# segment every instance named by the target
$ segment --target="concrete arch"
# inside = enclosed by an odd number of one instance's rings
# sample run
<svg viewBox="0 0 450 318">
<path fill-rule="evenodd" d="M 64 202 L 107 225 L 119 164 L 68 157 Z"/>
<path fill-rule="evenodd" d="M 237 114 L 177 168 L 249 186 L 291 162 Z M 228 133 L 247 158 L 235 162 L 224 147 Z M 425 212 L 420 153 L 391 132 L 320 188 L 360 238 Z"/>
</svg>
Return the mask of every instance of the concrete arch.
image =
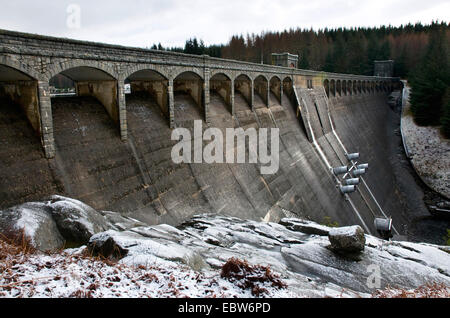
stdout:
<svg viewBox="0 0 450 318">
<path fill-rule="evenodd" d="M 0 58 L 0 64 L 12 68 L 24 74 L 32 80 L 29 80 L 36 84 L 36 91 L 31 87 L 33 91 L 32 93 L 35 97 L 34 106 L 28 107 L 32 113 L 36 114 L 31 121 L 28 113 L 27 115 L 28 119 L 35 130 L 40 134 L 42 146 L 43 146 L 46 158 L 52 158 L 54 154 L 53 130 L 52 117 L 50 98 L 50 92 L 48 82 L 45 76 L 27 64 L 5 55 L 1 55 Z"/>
<path fill-rule="evenodd" d="M 259 74 L 254 74 L 253 79 L 253 81 L 255 81 L 260 78 L 264 79 L 265 81 L 269 82 L 269 78 L 264 74 L 258 73 Z"/>
<path fill-rule="evenodd" d="M 178 79 L 181 75 L 190 73 L 192 74 L 196 74 L 201 80 L 205 80 L 204 76 L 204 72 L 198 69 L 194 68 L 182 68 L 178 69 L 178 67 L 168 78 L 174 81 Z"/>
<path fill-rule="evenodd" d="M 182 79 L 191 78 L 204 81 L 204 76 L 198 72 L 190 70 L 187 71 L 179 72 L 173 79 L 174 81 Z"/>
<path fill-rule="evenodd" d="M 143 65 L 139 65 L 129 69 L 127 72 L 123 73 L 127 77 L 120 80 L 122 82 L 129 81 L 132 93 L 144 93 L 149 95 L 158 105 L 164 115 L 168 118 L 170 117 L 169 102 L 169 94 L 168 90 L 169 82 L 168 77 L 166 72 L 162 71 L 158 68 L 153 67 L 149 68 Z"/>
<path fill-rule="evenodd" d="M 294 84 L 293 79 L 289 76 L 288 76 L 284 78 L 282 83 L 283 89 L 283 95 L 287 96 L 291 101 L 293 100 L 294 96 Z"/>
<path fill-rule="evenodd" d="M 211 74 L 209 86 L 210 91 L 216 92 L 224 100 L 229 112 L 233 115 L 234 107 L 234 93 L 232 77 L 224 72 L 215 72 L 215 75 Z"/>
<path fill-rule="evenodd" d="M 337 80 L 336 83 L 336 93 L 340 96 L 342 96 L 342 85 L 341 80 Z"/>
<path fill-rule="evenodd" d="M 330 82 L 330 92 L 331 96 L 335 97 L 336 95 L 336 82 L 333 78 Z"/>
<path fill-rule="evenodd" d="M 234 81 L 239 80 L 244 80 L 244 79 L 252 82 L 253 80 L 253 78 L 247 74 L 243 73 L 240 73 L 234 77 Z"/>
<path fill-rule="evenodd" d="M 206 90 L 205 85 L 204 77 L 195 70 L 191 69 L 179 73 L 173 80 L 173 89 L 174 93 L 180 92 L 186 95 L 190 95 L 194 101 L 201 113 L 206 122 L 208 119 L 208 112 L 207 105 L 209 104 L 206 100 L 206 98 L 209 98 L 209 82 Z M 177 112 L 180 110 L 174 108 Z M 179 117 L 176 114 L 175 117 Z"/>
<path fill-rule="evenodd" d="M 214 80 L 214 78 L 216 78 L 220 76 L 222 76 L 226 78 L 226 80 L 232 81 L 230 80 L 232 80 L 232 76 L 229 76 L 231 75 L 225 72 L 221 72 L 219 71 L 217 72 L 211 73 L 210 80 Z"/>
<path fill-rule="evenodd" d="M 256 76 L 253 81 L 254 85 L 254 89 L 256 93 L 260 96 L 263 101 L 265 105 L 269 106 L 270 83 L 268 79 L 265 75 L 261 74 L 257 76 Z"/>
<path fill-rule="evenodd" d="M 233 76 L 232 72 L 226 70 L 218 69 L 214 69 L 210 71 L 210 78 L 211 78 L 219 74 L 221 74 L 225 76 L 230 80 L 234 80 L 234 76 Z"/>
<path fill-rule="evenodd" d="M 16 70 L 26 75 L 32 79 L 35 80 L 41 80 L 42 78 L 42 74 L 38 72 L 34 69 L 28 65 L 22 62 L 5 55 L 1 55 L 3 56 L 0 56 L 0 65 L 4 65 L 11 68 Z"/>
<path fill-rule="evenodd" d="M 234 90 L 239 92 L 243 97 L 246 101 L 250 108 L 253 110 L 254 90 L 254 83 L 252 78 L 248 75 L 244 73 L 241 73 L 234 78 Z M 233 109 L 233 113 L 234 115 L 234 111 Z"/>
<path fill-rule="evenodd" d="M 323 83 L 324 88 L 326 93 L 329 98 L 330 96 L 330 83 L 328 79 L 325 79 Z"/>
<path fill-rule="evenodd" d="M 124 72 L 120 74 L 120 78 L 121 80 L 125 80 L 134 74 L 141 71 L 152 71 L 157 73 L 168 81 L 170 76 L 168 72 L 167 73 L 167 68 L 161 67 L 157 65 L 150 64 L 146 64 L 144 65 L 137 65 L 127 68 Z"/>
<path fill-rule="evenodd" d="M 342 95 L 345 96 L 348 94 L 347 82 L 348 81 L 344 80 L 342 82 Z"/>
<path fill-rule="evenodd" d="M 283 82 L 287 80 L 285 79 L 288 79 L 293 82 L 293 77 L 290 75 L 286 75 L 288 76 L 282 76 L 282 80 Z"/>
<path fill-rule="evenodd" d="M 126 140 L 127 136 L 126 109 L 124 99 L 122 92 L 123 88 L 118 86 L 118 76 L 112 67 L 98 61 L 71 60 L 57 65 L 53 65 L 46 74 L 47 82 L 47 87 L 51 78 L 57 74 L 61 74 L 73 80 L 75 85 L 76 92 L 78 96 L 93 96 L 103 105 L 110 117 L 116 124 L 119 127 L 122 140 Z M 47 107 L 51 110 L 51 101 L 49 98 Z M 53 118 L 51 118 L 51 125 L 53 128 Z"/>
<path fill-rule="evenodd" d="M 347 85 L 348 95 L 353 95 L 353 90 L 352 81 L 350 80 L 345 81 L 347 82 Z"/>
<path fill-rule="evenodd" d="M 45 74 L 45 80 L 48 81 L 56 75 L 61 73 L 65 75 L 66 71 L 81 68 L 86 68 L 95 69 L 104 73 L 108 75 L 111 79 L 118 80 L 119 77 L 115 70 L 111 66 L 104 63 L 98 61 L 84 60 L 71 60 L 65 62 L 52 65 L 49 69 Z"/>
<path fill-rule="evenodd" d="M 10 100 L 15 104 L 19 105 L 32 127 L 34 131 L 41 135 L 42 127 L 41 119 L 45 114 L 40 107 L 39 98 L 39 88 L 38 84 L 39 74 L 29 67 L 29 66 L 9 58 L 0 59 L 0 97 L 3 96 Z"/>
<path fill-rule="evenodd" d="M 280 104 L 282 104 L 283 90 L 282 82 L 280 77 L 276 75 L 274 75 L 270 80 L 269 87 L 270 85 L 270 91 L 275 95 L 278 100 Z"/>
<path fill-rule="evenodd" d="M 271 82 L 274 78 L 280 81 L 281 82 L 282 81 L 280 76 L 279 76 L 275 74 L 274 76 L 273 74 L 270 78 L 270 80 Z"/>
</svg>

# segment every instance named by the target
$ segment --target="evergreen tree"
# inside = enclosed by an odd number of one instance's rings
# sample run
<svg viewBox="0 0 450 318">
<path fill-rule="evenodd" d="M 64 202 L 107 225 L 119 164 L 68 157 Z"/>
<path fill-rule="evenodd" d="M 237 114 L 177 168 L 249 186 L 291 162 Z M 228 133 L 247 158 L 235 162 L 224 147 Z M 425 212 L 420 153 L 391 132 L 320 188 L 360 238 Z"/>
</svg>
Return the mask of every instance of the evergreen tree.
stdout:
<svg viewBox="0 0 450 318">
<path fill-rule="evenodd" d="M 367 61 L 367 69 L 365 70 L 365 74 L 368 75 L 372 75 L 374 71 L 374 61 L 379 60 L 379 55 L 380 50 L 379 46 L 379 42 L 378 38 L 375 36 L 375 33 L 372 33 L 369 38 L 368 40 L 367 55 L 368 56 Z"/>
<path fill-rule="evenodd" d="M 391 54 L 391 50 L 389 41 L 386 40 L 381 46 L 378 54 L 377 59 L 382 60 L 387 60 L 390 58 Z"/>
<path fill-rule="evenodd" d="M 323 68 L 323 71 L 328 72 L 334 72 L 334 62 L 333 53 L 331 49 L 330 49 L 326 57 L 325 64 Z"/>
<path fill-rule="evenodd" d="M 309 69 L 310 66 L 309 61 L 309 53 L 307 47 L 304 47 L 302 51 L 298 54 L 300 59 L 299 64 L 299 68 L 302 69 Z"/>
<path fill-rule="evenodd" d="M 406 59 L 407 59 L 406 47 L 404 45 L 399 56 L 395 59 L 394 70 L 394 76 L 398 77 L 405 78 L 407 74 L 407 68 L 406 63 L 407 63 Z"/>
<path fill-rule="evenodd" d="M 443 107 L 444 96 L 447 89 L 450 84 L 449 57 L 447 51 L 447 44 L 445 40 L 445 34 L 439 26 L 436 25 L 431 35 L 427 53 L 413 75 L 411 82 L 411 107 L 416 123 L 420 125 L 439 125 Z"/>
</svg>

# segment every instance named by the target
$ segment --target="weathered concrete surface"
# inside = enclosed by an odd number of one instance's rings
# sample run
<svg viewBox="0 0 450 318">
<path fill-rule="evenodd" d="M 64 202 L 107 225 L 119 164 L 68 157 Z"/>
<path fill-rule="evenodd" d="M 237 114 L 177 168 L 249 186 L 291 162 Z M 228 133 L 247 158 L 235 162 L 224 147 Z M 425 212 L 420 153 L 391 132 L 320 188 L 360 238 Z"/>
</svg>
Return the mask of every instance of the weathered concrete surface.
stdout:
<svg viewBox="0 0 450 318">
<path fill-rule="evenodd" d="M 366 183 L 386 215 L 393 217 L 393 224 L 397 231 L 411 240 L 418 242 L 427 242 L 439 244 L 445 244 L 446 229 L 450 226 L 450 221 L 433 219 L 424 203 L 424 198 L 428 192 L 412 168 L 405 155 L 400 132 L 400 114 L 388 107 L 378 105 L 384 105 L 387 97 L 381 94 L 373 96 L 369 95 L 365 98 L 350 96 L 330 99 L 330 110 L 338 134 L 349 152 L 361 152 L 361 162 L 368 162 L 370 166 L 367 176 L 363 177 Z M 373 211 L 379 215 L 380 210 L 371 198 L 370 194 L 365 186 L 360 187 L 362 196 L 366 197 Z"/>
<path fill-rule="evenodd" d="M 100 103 L 91 97 L 80 97 L 65 99 L 54 99 L 52 103 L 55 128 L 56 158 L 42 161 L 45 166 L 39 169 L 46 179 L 35 178 L 35 165 L 11 160 L 10 151 L 3 151 L 0 160 L 13 169 L 3 169 L 1 207 L 5 208 L 23 202 L 40 199 L 52 194 L 63 194 L 83 201 L 98 210 L 118 211 L 150 224 L 166 223 L 176 225 L 197 213 L 215 213 L 255 220 L 278 221 L 287 215 L 312 219 L 320 223 L 330 220 L 341 225 L 366 225 L 369 233 L 376 234 L 373 224 L 374 217 L 380 215 L 377 205 L 366 190 L 350 195 L 358 214 L 336 187 L 336 181 L 314 146 L 309 142 L 303 122 L 296 116 L 300 114 L 287 94 L 283 94 L 281 106 L 276 95 L 271 92 L 269 96 L 269 108 L 258 94 L 254 94 L 254 113 L 240 92 L 234 96 L 235 117 L 231 115 L 229 106 L 220 94 L 210 93 L 209 125 L 223 130 L 229 127 L 280 128 L 280 170 L 275 175 L 261 176 L 259 164 L 174 164 L 170 156 L 173 145 L 166 115 L 150 94 L 133 94 L 127 97 L 128 131 L 129 138 L 126 143 L 120 141 L 119 133 L 114 122 Z M 345 154 L 332 131 L 331 123 L 326 121 L 329 110 L 338 134 L 349 151 L 359 151 L 364 161 L 370 163 L 371 167 L 365 179 L 371 191 L 384 212 L 394 217 L 394 225 L 400 234 L 411 234 L 406 230 L 414 214 L 413 207 L 402 204 L 408 197 L 395 175 L 395 161 L 388 145 L 392 133 L 386 123 L 392 115 L 384 93 L 333 98 L 328 102 L 320 90 L 313 90 L 310 98 L 316 102 L 315 124 L 318 142 L 331 165 L 346 164 Z M 204 120 L 203 111 L 190 94 L 179 92 L 175 96 L 175 126 L 193 129 L 193 120 Z M 39 147 L 39 139 L 15 134 L 6 138 L 7 146 L 13 150 L 16 143 L 31 143 L 26 149 L 18 149 L 15 156 L 29 155 L 27 150 Z M 12 105 L 4 103 L 5 128 L 8 132 L 16 129 L 9 116 L 16 114 L 26 128 L 26 120 Z"/>
<path fill-rule="evenodd" d="M 0 99 L 0 106 L 0 196 L 0 204 L 1 208 L 7 208 L 15 205 L 21 203 L 38 200 L 52 193 L 60 193 L 64 192 L 64 187 L 58 181 L 53 174 L 53 170 L 48 167 L 50 163 L 45 157 L 40 144 L 39 135 L 34 131 L 25 115 L 19 106 L 12 103 L 7 99 Z"/>
<path fill-rule="evenodd" d="M 281 101 L 282 91 L 277 88 L 281 81 L 295 82 L 299 87 L 309 88 L 322 86 L 325 81 L 330 83 L 332 89 L 326 89 L 334 96 L 341 93 L 341 82 L 351 82 L 353 86 L 358 88 L 355 93 L 367 92 L 369 87 L 382 87 L 386 92 L 392 90 L 395 85 L 400 85 L 399 79 L 345 74 L 326 73 L 299 69 L 213 58 L 206 55 L 198 56 L 158 50 L 150 50 L 50 37 L 0 30 L 0 82 L 19 81 L 27 79 L 36 82 L 39 99 L 39 106 L 41 142 L 47 158 L 53 158 L 55 154 L 55 142 L 49 81 L 55 76 L 62 74 L 75 82 L 83 96 L 88 90 L 88 95 L 96 97 L 106 108 L 112 117 L 118 124 L 121 140 L 126 141 L 128 134 L 128 124 L 124 88 L 125 82 L 157 80 L 163 85 L 167 84 L 168 121 L 172 129 L 174 122 L 174 91 L 181 90 L 190 94 L 202 110 L 206 122 L 208 122 L 210 79 L 220 74 L 235 82 L 231 87 L 230 103 L 233 109 L 233 96 L 235 86 L 246 98 L 250 106 L 254 107 L 253 103 L 255 90 L 267 106 L 269 99 L 271 89 Z M 164 104 L 161 100 L 160 106 Z"/>
</svg>

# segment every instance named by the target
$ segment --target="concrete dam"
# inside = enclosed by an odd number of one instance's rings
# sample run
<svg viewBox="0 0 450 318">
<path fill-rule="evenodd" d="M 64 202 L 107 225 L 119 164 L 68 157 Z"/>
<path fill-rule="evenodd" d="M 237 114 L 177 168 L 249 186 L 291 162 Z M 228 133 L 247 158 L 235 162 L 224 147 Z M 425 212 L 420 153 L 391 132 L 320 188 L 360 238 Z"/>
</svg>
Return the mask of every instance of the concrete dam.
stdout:
<svg viewBox="0 0 450 318">
<path fill-rule="evenodd" d="M 420 190 L 411 175 L 404 174 L 399 177 L 396 153 L 399 137 L 393 133 L 400 117 L 387 105 L 390 92 L 403 89 L 401 82 L 396 78 L 335 74 L 173 53 L 54 38 L 0 30 L 0 209 L 58 194 L 78 199 L 98 210 L 119 212 L 151 225 L 165 223 L 177 226 L 197 213 L 219 214 L 260 221 L 277 221 L 286 216 L 306 218 L 319 222 L 337 222 L 340 226 L 360 224 L 367 233 L 376 235 L 375 217 L 393 217 L 393 234 L 415 237 L 411 221 L 424 214 L 424 203 L 410 204 L 415 200 L 420 200 Z M 280 128 L 279 171 L 272 175 L 261 175 L 260 164 L 243 163 L 189 163 L 175 164 L 170 155 L 176 142 L 171 137 L 173 129 L 183 127 L 193 132 L 196 119 L 202 121 L 204 130 L 212 126 L 224 131 L 228 128 Z M 359 163 L 369 163 L 370 167 L 355 192 L 344 195 L 339 188 L 340 180 L 331 169 L 341 166 L 353 166 L 346 154 L 360 152 Z M 53 97 L 49 82 L 58 73 L 70 78 L 75 84 L 76 96 Z M 131 87 L 131 94 L 125 94 L 124 87 L 127 82 Z"/>
</svg>

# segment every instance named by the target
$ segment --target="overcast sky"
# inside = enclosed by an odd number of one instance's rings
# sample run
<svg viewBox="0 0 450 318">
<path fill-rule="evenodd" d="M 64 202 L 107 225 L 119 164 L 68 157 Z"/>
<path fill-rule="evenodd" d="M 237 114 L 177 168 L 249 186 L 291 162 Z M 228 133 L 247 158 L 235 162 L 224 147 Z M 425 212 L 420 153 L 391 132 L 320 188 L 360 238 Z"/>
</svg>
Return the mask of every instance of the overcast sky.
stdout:
<svg viewBox="0 0 450 318">
<path fill-rule="evenodd" d="M 34 0 L 0 0 L 0 28 L 5 29 L 85 40 L 141 47 L 147 47 L 160 42 L 165 46 L 183 46 L 186 39 L 195 36 L 204 40 L 206 44 L 226 43 L 233 34 L 261 33 L 263 31 L 281 31 L 291 28 L 312 28 L 317 29 L 327 27 L 377 26 L 389 24 L 396 25 L 419 22 L 429 23 L 433 20 L 448 21 L 450 14 L 450 0 L 281 0 L 105 0 Z M 79 21 L 77 10 L 80 8 Z"/>
</svg>

